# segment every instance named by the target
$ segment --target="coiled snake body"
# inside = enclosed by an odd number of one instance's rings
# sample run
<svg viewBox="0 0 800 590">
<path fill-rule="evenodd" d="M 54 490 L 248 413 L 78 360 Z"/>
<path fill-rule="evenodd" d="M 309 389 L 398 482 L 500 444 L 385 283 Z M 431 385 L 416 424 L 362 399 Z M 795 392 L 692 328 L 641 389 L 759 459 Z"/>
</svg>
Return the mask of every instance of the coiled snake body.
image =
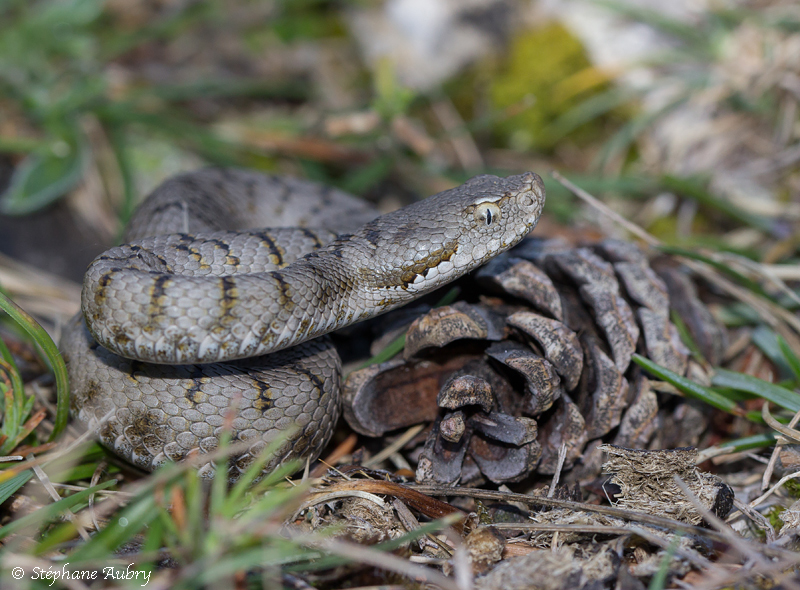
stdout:
<svg viewBox="0 0 800 590">
<path fill-rule="evenodd" d="M 91 264 L 84 279 L 81 314 L 70 323 L 60 344 L 69 364 L 73 412 L 90 427 L 98 427 L 100 441 L 120 456 L 149 471 L 164 462 L 216 449 L 222 428 L 231 428 L 233 440 L 246 443 L 247 450 L 232 462 L 230 477 L 234 478 L 282 431 L 293 429 L 264 470 L 292 457 L 316 457 L 329 439 L 339 413 L 340 362 L 330 340 L 321 335 L 396 308 L 472 270 L 518 242 L 536 225 L 545 201 L 542 180 L 532 172 L 503 179 L 481 175 L 456 188 L 369 221 L 375 215 L 354 197 L 304 181 L 275 178 L 238 170 L 204 170 L 170 179 L 144 201 L 131 221 L 124 245 L 108 250 Z M 270 230 L 244 230 L 258 225 L 291 225 L 299 227 Z M 348 235 L 307 228 L 323 224 L 337 232 L 358 228 Z M 210 462 L 200 469 L 205 476 L 214 473 Z"/>
</svg>

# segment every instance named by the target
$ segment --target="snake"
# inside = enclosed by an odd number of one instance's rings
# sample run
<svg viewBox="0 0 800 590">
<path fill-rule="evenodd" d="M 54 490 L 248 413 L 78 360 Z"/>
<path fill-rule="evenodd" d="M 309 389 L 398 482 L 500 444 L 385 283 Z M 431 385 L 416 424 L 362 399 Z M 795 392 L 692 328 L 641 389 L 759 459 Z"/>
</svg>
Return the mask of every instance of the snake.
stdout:
<svg viewBox="0 0 800 590">
<path fill-rule="evenodd" d="M 467 273 L 515 245 L 537 225 L 546 196 L 541 177 L 531 172 L 505 177 L 478 175 L 465 183 L 379 217 L 364 201 L 339 190 L 309 181 L 238 169 L 210 168 L 174 176 L 155 189 L 133 213 L 121 245 L 105 251 L 88 266 L 82 287 L 81 310 L 65 327 L 59 344 L 68 366 L 72 412 L 112 453 L 145 471 L 218 449 L 223 435 L 240 446 L 228 465 L 228 477 L 234 481 L 258 459 L 265 473 L 290 460 L 315 460 L 330 440 L 340 412 L 341 362 L 328 333 L 395 309 Z M 199 459 L 202 477 L 214 477 L 216 461 Z M 269 460 L 259 458 L 269 446 Z"/>
</svg>

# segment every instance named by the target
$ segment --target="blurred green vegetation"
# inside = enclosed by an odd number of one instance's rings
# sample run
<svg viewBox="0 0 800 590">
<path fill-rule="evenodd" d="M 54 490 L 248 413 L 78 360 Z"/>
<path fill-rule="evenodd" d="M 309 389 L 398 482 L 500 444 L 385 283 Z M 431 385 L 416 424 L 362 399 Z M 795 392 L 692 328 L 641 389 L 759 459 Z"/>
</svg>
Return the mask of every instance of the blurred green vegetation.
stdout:
<svg viewBox="0 0 800 590">
<path fill-rule="evenodd" d="M 0 134 L 0 151 L 20 158 L 10 186 L 0 200 L 0 213 L 19 215 L 38 210 L 67 193 L 80 181 L 91 157 L 84 121 L 88 116 L 96 120 L 109 140 L 124 186 L 124 202 L 118 207 L 123 222 L 136 200 L 129 146 L 135 143 L 134 132 L 159 137 L 196 153 L 210 163 L 225 165 L 251 165 L 259 159 L 250 148 L 223 139 L 184 107 L 192 99 L 248 99 L 304 100 L 310 92 L 305 81 L 263 80 L 253 76 L 234 78 L 224 76 L 196 77 L 195 81 L 154 84 L 143 79 L 115 88 L 113 67 L 146 47 L 200 31 L 226 21 L 226 2 L 211 1 L 187 3 L 182 9 L 132 28 L 104 9 L 107 3 L 102 0 L 40 0 L 36 2 L 10 1 L 0 5 L 0 103 L 7 112 L 6 128 L 14 126 L 19 134 Z M 323 19 L 316 17 L 306 23 L 297 4 L 287 2 L 283 21 L 279 18 L 273 33 L 279 38 L 320 35 L 331 29 L 317 30 Z M 307 2 L 312 8 L 325 2 Z"/>
<path fill-rule="evenodd" d="M 516 30 L 506 44 L 432 91 L 420 92 L 401 85 L 391 59 L 380 59 L 372 69 L 365 63 L 349 63 L 342 86 L 352 90 L 346 112 L 374 111 L 381 122 L 369 130 L 328 138 L 321 132 L 319 120 L 343 113 L 323 106 L 320 83 L 305 73 L 264 78 L 253 65 L 277 52 L 310 44 L 324 53 L 326 47 L 347 46 L 350 57 L 358 52 L 348 30 L 345 11 L 361 5 L 327 0 L 282 1 L 271 4 L 201 0 L 147 15 L 146 4 L 113 5 L 103 0 L 8 0 L 0 6 L 0 151 L 12 159 L 16 167 L 10 186 L 0 198 L 0 212 L 18 216 L 42 208 L 74 189 L 99 153 L 89 130 L 97 126 L 106 138 L 122 190 L 111 203 L 123 225 L 142 192 L 140 178 L 158 174 L 159 164 L 189 154 L 211 164 L 244 166 L 268 170 L 283 169 L 286 162 L 306 176 L 363 194 L 393 185 L 403 194 L 427 190 L 420 179 L 444 176 L 456 183 L 481 170 L 463 170 L 457 161 L 431 157 L 398 138 L 391 125 L 403 117 L 419 123 L 434 143 L 465 132 L 472 136 L 480 152 L 508 149 L 532 162 L 578 172 L 585 188 L 602 196 L 643 203 L 665 190 L 700 205 L 692 242 L 712 245 L 715 228 L 747 225 L 772 236 L 782 233 L 776 222 L 742 210 L 711 192 L 707 178 L 644 175 L 637 167 L 637 140 L 653 123 L 710 83 L 713 67 L 731 33 L 754 15 L 747 11 L 711 10 L 696 28 L 656 13 L 611 2 L 603 3 L 627 17 L 647 23 L 676 40 L 672 51 L 652 58 L 655 64 L 698 63 L 707 65 L 687 73 L 682 92 L 658 113 L 641 112 L 636 103 L 643 91 L 625 89 L 592 64 L 581 42 L 557 21 Z M 229 67 L 191 62 L 207 42 L 230 43 L 226 30 L 240 46 Z M 776 98 L 767 90 L 759 95 L 732 93 L 727 99 L 734 108 L 765 117 L 772 116 Z M 568 224 L 578 211 L 569 193 L 551 181 L 547 213 Z M 452 101 L 463 119 L 462 129 L 441 129 L 431 109 L 441 99 Z M 669 243 L 684 241 L 673 215 L 654 220 L 652 230 Z M 280 142 L 319 142 L 323 150 L 355 150 L 356 154 L 332 159 L 320 156 L 320 149 L 267 147 Z M 164 64 L 166 75 L 143 75 L 149 64 L 180 50 L 188 65 Z M 517 171 L 520 165 L 494 158 L 484 171 L 503 173 Z M 226 126 L 239 108 L 238 133 L 224 131 Z M 242 136 L 241 128 L 268 138 L 260 143 Z M 792 21 L 777 19 L 773 26 L 788 31 Z"/>
</svg>

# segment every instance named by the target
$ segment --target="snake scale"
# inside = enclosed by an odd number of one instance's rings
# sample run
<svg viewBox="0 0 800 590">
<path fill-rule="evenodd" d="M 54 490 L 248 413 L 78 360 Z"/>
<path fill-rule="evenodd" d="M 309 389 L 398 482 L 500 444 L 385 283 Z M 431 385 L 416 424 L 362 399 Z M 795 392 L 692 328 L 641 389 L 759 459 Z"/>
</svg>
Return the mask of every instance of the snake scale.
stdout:
<svg viewBox="0 0 800 590">
<path fill-rule="evenodd" d="M 82 312 L 68 324 L 61 342 L 71 379 L 73 413 L 99 436 L 100 442 L 119 456 L 146 470 L 217 448 L 223 428 L 246 449 L 232 460 L 228 476 L 234 480 L 272 440 L 285 437 L 264 471 L 290 458 L 316 458 L 331 436 L 339 413 L 340 361 L 327 333 L 394 309 L 461 276 L 517 243 L 535 227 L 546 198 L 541 178 L 531 172 L 506 178 L 485 175 L 378 218 L 363 202 L 343 192 L 305 181 L 230 169 L 209 169 L 174 177 L 157 188 L 134 213 L 122 245 L 100 255 L 87 269 L 82 292 Z M 214 475 L 211 461 L 199 468 L 203 476 Z M 246 229 L 261 226 L 293 226 L 280 229 Z"/>
</svg>

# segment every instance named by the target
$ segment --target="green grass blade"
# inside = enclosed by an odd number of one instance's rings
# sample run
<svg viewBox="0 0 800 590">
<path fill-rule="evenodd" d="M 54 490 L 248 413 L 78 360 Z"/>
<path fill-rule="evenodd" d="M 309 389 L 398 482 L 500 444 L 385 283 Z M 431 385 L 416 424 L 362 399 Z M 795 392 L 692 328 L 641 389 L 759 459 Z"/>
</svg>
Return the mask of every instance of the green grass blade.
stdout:
<svg viewBox="0 0 800 590">
<path fill-rule="evenodd" d="M 202 534 L 207 496 L 205 492 L 204 485 L 194 470 L 185 470 L 182 487 L 184 494 L 184 500 L 186 517 L 183 529 L 179 531 L 179 539 L 183 547 L 195 548 L 205 539 Z"/>
<path fill-rule="evenodd" d="M 710 388 L 694 382 L 669 370 L 638 354 L 634 354 L 633 359 L 637 364 L 658 378 L 673 385 L 687 396 L 704 402 L 718 409 L 740 416 L 744 415 L 743 411 L 731 400 Z"/>
<path fill-rule="evenodd" d="M 275 454 L 277 450 L 294 431 L 288 429 L 283 435 L 279 436 L 268 445 L 259 455 L 231 488 L 221 509 L 221 515 L 227 518 L 232 518 L 241 507 L 241 500 L 247 491 L 251 490 L 252 484 L 262 473 L 264 466 Z M 296 466 L 296 462 L 286 462 L 271 473 L 261 482 L 265 487 L 269 487 L 285 476 L 289 476 L 293 473 Z"/>
<path fill-rule="evenodd" d="M 365 361 L 353 370 L 360 370 L 370 366 L 388 361 L 398 354 L 404 349 L 406 334 L 402 333 L 393 340 L 383 349 L 369 359 Z"/>
<path fill-rule="evenodd" d="M 663 555 L 658 569 L 651 579 L 648 590 L 663 590 L 665 586 L 667 577 L 669 573 L 671 563 L 680 542 L 682 535 L 679 533 L 673 537 Z"/>
<path fill-rule="evenodd" d="M 771 329 L 762 324 L 757 326 L 753 331 L 751 337 L 752 341 L 777 368 L 781 379 L 791 379 L 794 374 L 793 370 L 781 349 L 778 340 L 778 335 Z"/>
<path fill-rule="evenodd" d="M 45 140 L 24 138 L 4 137 L 0 137 L 0 153 L 21 154 L 26 154 L 43 150 L 47 148 L 49 142 Z"/>
<path fill-rule="evenodd" d="M 29 469 L 20 473 L 9 479 L 0 483 L 0 505 L 1 505 L 18 490 L 33 477 L 33 471 Z"/>
<path fill-rule="evenodd" d="M 104 528 L 93 536 L 91 540 L 79 547 L 70 557 L 75 561 L 106 558 L 114 552 L 117 548 L 136 534 L 140 532 L 154 519 L 158 517 L 159 512 L 157 508 L 154 493 L 140 493 Z"/>
<path fill-rule="evenodd" d="M 102 52 L 98 58 L 104 62 L 111 62 L 137 47 L 152 41 L 169 40 L 177 37 L 194 26 L 212 22 L 215 15 L 215 2 L 189 2 L 177 10 L 171 10 L 157 18 L 148 21 L 130 31 L 126 28 L 110 27 L 106 30 L 107 36 L 104 40 Z"/>
<path fill-rule="evenodd" d="M 0 293 L 0 310 L 5 311 L 17 324 L 21 326 L 40 348 L 44 353 L 53 371 L 56 383 L 57 395 L 57 404 L 56 415 L 54 419 L 54 428 L 48 440 L 53 441 L 58 437 L 67 425 L 69 408 L 69 386 L 66 365 L 55 344 L 48 334 L 35 319 L 2 293 Z"/>
<path fill-rule="evenodd" d="M 59 548 L 64 544 L 70 542 L 79 534 L 76 526 L 73 521 L 66 521 L 43 532 L 42 537 L 33 549 L 35 555 L 45 555 Z"/>
<path fill-rule="evenodd" d="M 345 177 L 342 181 L 338 183 L 341 188 L 346 191 L 355 194 L 363 194 L 374 188 L 390 174 L 396 163 L 393 157 L 377 158 L 368 164 L 359 167 Z"/>
<path fill-rule="evenodd" d="M 254 504 L 248 508 L 248 515 L 263 515 L 262 520 L 270 517 L 274 515 L 276 511 L 294 510 L 299 505 L 301 498 L 307 491 L 311 484 L 305 482 L 298 485 L 287 488 L 280 488 L 273 486 L 265 493 L 262 488 L 256 490 L 256 493 L 262 494 L 261 498 Z M 292 474 L 288 473 L 282 467 L 275 471 L 281 471 L 285 478 Z"/>
<path fill-rule="evenodd" d="M 211 485 L 209 505 L 209 512 L 212 517 L 220 514 L 225 502 L 228 485 L 228 470 L 229 460 L 232 459 L 228 454 L 221 454 L 215 463 L 215 472 Z M 223 429 L 219 438 L 218 449 L 223 451 L 229 447 L 231 442 L 231 431 L 227 424 Z"/>
<path fill-rule="evenodd" d="M 665 34 L 692 44 L 706 44 L 709 40 L 703 36 L 703 31 L 687 23 L 668 16 L 666 13 L 652 9 L 633 5 L 613 0 L 595 0 L 598 4 L 614 11 L 621 15 L 651 26 Z"/>
<path fill-rule="evenodd" d="M 715 446 L 722 448 L 728 448 L 735 452 L 740 452 L 748 450 L 766 447 L 773 445 L 776 439 L 776 433 L 770 432 L 723 442 Z"/>
<path fill-rule="evenodd" d="M 157 113 L 150 113 L 138 110 L 135 104 L 126 101 L 105 105 L 96 109 L 97 116 L 107 125 L 137 125 L 181 143 L 196 151 L 202 156 L 217 165 L 224 166 L 242 165 L 244 155 L 254 152 L 253 148 L 234 143 L 221 138 L 215 133 L 198 124 L 189 121 L 177 111 L 165 109 Z"/>
<path fill-rule="evenodd" d="M 25 400 L 22 382 L 16 367 L 4 359 L 0 359 L 0 373 L 7 376 L 9 386 L 4 383 L 0 382 L 0 389 L 4 402 L 3 422 L 0 433 L 7 437 L 5 441 L 0 447 L 0 454 L 6 454 L 12 450 L 19 432 L 26 417 L 23 409 L 26 405 Z"/>
<path fill-rule="evenodd" d="M 0 452 L 4 454 L 12 451 L 26 439 L 35 429 L 44 417 L 44 415 L 33 417 L 31 413 L 35 400 L 33 395 L 25 400 L 23 407 L 20 413 L 20 422 L 19 426 L 16 430 L 15 437 L 6 441 L 0 448 Z"/>
<path fill-rule="evenodd" d="M 748 393 L 764 399 L 792 412 L 800 412 L 800 394 L 756 377 L 719 368 L 712 379 L 712 384 L 716 387 L 724 387 Z"/>
<path fill-rule="evenodd" d="M 13 356 L 4 341 L 0 338 L 0 372 L 5 374 L 10 386 L 10 391 L 4 383 L 0 383 L 0 392 L 3 396 L 4 406 L 2 427 L 0 433 L 6 437 L 5 441 L 0 447 L 0 454 L 6 455 L 15 448 L 25 421 L 32 406 L 33 397 L 26 400 L 24 392 L 24 385 Z M 0 298 L 5 296 L 1 291 Z"/>
<path fill-rule="evenodd" d="M 800 383 L 800 359 L 785 340 L 780 334 L 776 334 L 778 346 L 788 366 L 795 377 L 795 382 Z"/>
<path fill-rule="evenodd" d="M 633 198 L 644 200 L 648 199 L 661 190 L 657 181 L 650 177 L 634 175 L 609 177 L 589 174 L 567 174 L 566 176 L 570 181 L 593 194 L 611 192 Z M 572 194 L 569 190 L 554 179 L 548 177 L 544 179 L 548 197 L 552 194 L 560 197 Z M 504 171 L 498 170 L 499 175 Z"/>
<path fill-rule="evenodd" d="M 680 315 L 673 310 L 670 314 L 670 318 L 677 329 L 680 339 L 688 348 L 695 359 L 702 363 L 706 363 L 707 362 L 688 328 Z"/>
<path fill-rule="evenodd" d="M 205 587 L 209 584 L 227 578 L 238 572 L 243 572 L 259 568 L 274 566 L 303 559 L 310 561 L 321 556 L 319 551 L 302 548 L 288 541 L 284 541 L 262 546 L 258 546 L 227 555 L 204 567 L 193 576 L 179 582 L 175 587 L 190 589 Z"/>
<path fill-rule="evenodd" d="M 142 553 L 157 555 L 159 550 L 164 546 L 163 538 L 164 534 L 164 529 L 160 518 L 152 520 L 145 535 L 145 539 L 142 548 Z M 153 570 L 156 566 L 156 562 L 146 562 L 139 565 L 144 570 Z"/>
<path fill-rule="evenodd" d="M 720 306 L 718 310 L 718 318 L 726 327 L 738 327 L 759 324 L 761 320 L 757 312 L 753 310 L 750 306 L 742 302 L 734 302 L 727 305 Z"/>
<path fill-rule="evenodd" d="M 80 461 L 88 461 L 87 463 L 50 473 L 53 469 L 51 465 L 48 471 L 48 476 L 52 483 L 61 483 L 76 482 L 90 479 L 96 470 L 97 464 L 101 459 L 103 455 L 97 456 L 94 460 L 88 452 L 80 457 Z M 111 475 L 120 472 L 120 468 L 115 465 L 109 465 L 105 470 L 107 474 Z"/>
<path fill-rule="evenodd" d="M 190 83 L 154 86 L 130 96 L 130 100 L 142 98 L 150 102 L 154 97 L 163 100 L 174 102 L 186 101 L 193 99 L 233 98 L 240 97 L 272 99 L 278 98 L 301 101 L 309 98 L 311 90 L 307 83 L 300 80 L 270 81 L 258 78 L 227 80 L 202 80 Z"/>
<path fill-rule="evenodd" d="M 123 229 L 127 224 L 135 208 L 137 200 L 134 177 L 134 165 L 130 154 L 129 143 L 129 137 L 122 125 L 108 124 L 106 128 L 110 146 L 118 167 L 122 183 L 123 199 L 119 213 L 118 239 L 122 238 Z"/>
<path fill-rule="evenodd" d="M 690 98 L 687 94 L 675 99 L 657 111 L 641 114 L 627 122 L 604 144 L 600 152 L 593 163 L 594 168 L 603 169 L 611 161 L 625 153 L 638 136 L 651 126 L 660 118 L 682 105 Z"/>
</svg>

